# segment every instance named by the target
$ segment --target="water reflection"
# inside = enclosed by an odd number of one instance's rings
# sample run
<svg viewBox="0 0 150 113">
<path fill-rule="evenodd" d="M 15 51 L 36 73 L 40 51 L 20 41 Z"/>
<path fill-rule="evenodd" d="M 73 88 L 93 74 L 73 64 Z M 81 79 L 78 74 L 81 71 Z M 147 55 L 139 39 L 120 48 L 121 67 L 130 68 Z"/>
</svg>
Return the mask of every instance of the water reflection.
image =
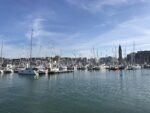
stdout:
<svg viewBox="0 0 150 113">
<path fill-rule="evenodd" d="M 123 77 L 123 71 L 121 71 L 123 70 L 119 71 L 120 75 L 120 77 Z"/>
<path fill-rule="evenodd" d="M 15 74 L 13 75 L 1 75 L 0 82 L 0 113 L 6 112 L 10 112 L 15 113 L 19 111 L 23 113 L 27 113 L 31 111 L 35 113 L 35 112 L 42 113 L 51 113 L 55 112 L 60 113 L 64 112 L 65 113 L 113 113 L 140 113 L 144 111 L 144 113 L 149 113 L 150 109 L 149 107 L 150 103 L 150 76 L 144 76 L 142 75 L 146 73 L 149 75 L 149 71 L 145 70 L 141 73 L 140 69 L 135 71 L 106 71 L 105 73 L 100 71 L 88 72 L 83 71 L 66 74 L 47 75 L 39 76 L 23 76 Z"/>
<path fill-rule="evenodd" d="M 39 75 L 35 75 L 34 78 L 35 80 L 39 79 Z"/>
<path fill-rule="evenodd" d="M 121 69 L 119 76 L 120 74 L 120 89 L 122 92 L 124 87 L 122 86 L 124 86 L 123 83 L 123 71 Z"/>
</svg>

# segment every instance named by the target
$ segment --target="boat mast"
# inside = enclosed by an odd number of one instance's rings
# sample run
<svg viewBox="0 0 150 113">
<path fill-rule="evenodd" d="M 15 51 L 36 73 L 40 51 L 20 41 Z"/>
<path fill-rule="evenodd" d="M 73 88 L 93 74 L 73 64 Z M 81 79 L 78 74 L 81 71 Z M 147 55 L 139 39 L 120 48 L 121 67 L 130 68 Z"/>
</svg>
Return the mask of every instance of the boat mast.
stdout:
<svg viewBox="0 0 150 113">
<path fill-rule="evenodd" d="M 30 64 L 31 66 L 32 56 L 32 44 L 33 32 L 33 28 L 31 32 L 31 36 L 30 49 Z"/>
<path fill-rule="evenodd" d="M 133 66 L 135 63 L 135 40 L 133 43 Z"/>
<path fill-rule="evenodd" d="M 3 49 L 3 42 L 2 40 L 1 51 L 1 66 L 3 63 L 3 57 L 2 59 L 3 55 L 2 57 Z"/>
<path fill-rule="evenodd" d="M 126 65 L 127 61 L 127 54 L 126 47 L 125 45 L 124 54 L 124 58 L 125 60 L 124 62 Z"/>
</svg>

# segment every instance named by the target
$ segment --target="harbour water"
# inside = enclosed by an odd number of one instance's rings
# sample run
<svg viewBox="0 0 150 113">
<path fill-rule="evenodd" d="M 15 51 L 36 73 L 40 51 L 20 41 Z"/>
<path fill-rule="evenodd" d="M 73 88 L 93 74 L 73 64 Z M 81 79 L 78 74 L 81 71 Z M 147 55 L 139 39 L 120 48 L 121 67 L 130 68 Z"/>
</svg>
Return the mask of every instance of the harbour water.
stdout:
<svg viewBox="0 0 150 113">
<path fill-rule="evenodd" d="M 150 113 L 150 70 L 146 70 L 142 70 L 128 71 L 127 70 L 121 71 L 90 71 L 92 72 L 84 71 L 77 71 L 73 73 L 69 73 L 50 75 L 41 76 L 37 79 L 34 77 L 24 76 L 20 76 L 16 74 L 0 75 L 0 113 Z"/>
</svg>

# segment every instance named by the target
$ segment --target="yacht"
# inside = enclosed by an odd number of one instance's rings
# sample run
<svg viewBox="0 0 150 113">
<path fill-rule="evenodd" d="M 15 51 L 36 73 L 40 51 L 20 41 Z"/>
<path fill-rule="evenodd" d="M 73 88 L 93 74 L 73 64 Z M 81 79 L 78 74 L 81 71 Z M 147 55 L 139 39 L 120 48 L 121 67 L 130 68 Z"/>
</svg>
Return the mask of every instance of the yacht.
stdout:
<svg viewBox="0 0 150 113">
<path fill-rule="evenodd" d="M 4 74 L 3 68 L 1 66 L 0 69 L 0 74 Z"/>
<path fill-rule="evenodd" d="M 47 68 L 42 65 L 41 65 L 37 67 L 37 71 L 39 75 L 43 75 L 48 73 L 48 69 L 45 69 Z"/>
<path fill-rule="evenodd" d="M 119 70 L 123 70 L 127 67 L 125 65 L 119 65 Z"/>
<path fill-rule="evenodd" d="M 106 70 L 107 66 L 105 64 L 101 64 L 103 65 L 100 65 L 100 70 Z"/>
<path fill-rule="evenodd" d="M 100 70 L 101 69 L 100 66 L 95 66 L 94 65 L 93 70 L 97 71 L 95 70 Z"/>
<path fill-rule="evenodd" d="M 14 73 L 18 73 L 20 70 L 24 70 L 26 68 L 22 67 L 15 67 L 14 69 Z"/>
<path fill-rule="evenodd" d="M 53 72 L 58 72 L 59 70 L 59 68 L 57 67 L 53 67 L 49 70 Z"/>
<path fill-rule="evenodd" d="M 31 40 L 30 45 L 30 63 L 28 65 L 27 63 L 27 68 L 20 70 L 18 72 L 19 75 L 38 75 L 37 70 L 33 69 L 35 68 L 32 68 L 31 64 L 32 54 L 32 44 L 33 32 L 33 28 L 31 34 L 31 38 L 30 42 Z"/>
<path fill-rule="evenodd" d="M 143 68 L 148 69 L 150 68 L 150 65 L 149 64 L 145 64 L 144 63 Z"/>
<path fill-rule="evenodd" d="M 67 71 L 68 69 L 68 67 L 66 66 L 60 66 L 59 70 L 63 71 Z"/>
<path fill-rule="evenodd" d="M 6 74 L 14 73 L 13 66 L 11 64 L 7 64 L 6 68 L 3 69 L 3 73 Z"/>
<path fill-rule="evenodd" d="M 141 69 L 141 66 L 137 64 L 135 65 L 133 65 L 133 69 L 138 70 L 136 69 Z"/>
<path fill-rule="evenodd" d="M 47 70 L 48 74 L 53 74 L 59 72 L 59 69 L 56 62 L 54 63 L 49 63 L 48 69 Z"/>
<path fill-rule="evenodd" d="M 78 65 L 77 70 L 86 70 L 88 68 L 85 66 L 79 66 Z"/>
<path fill-rule="evenodd" d="M 119 66 L 115 65 L 112 65 L 110 68 L 110 70 L 117 71 L 115 70 L 119 70 Z"/>
<path fill-rule="evenodd" d="M 38 75 L 37 71 L 30 67 L 28 68 L 26 68 L 22 70 L 19 70 L 18 73 L 20 75 Z"/>
<path fill-rule="evenodd" d="M 127 68 L 125 69 L 130 70 L 136 70 L 141 69 L 141 66 L 137 64 L 135 65 L 131 65 L 127 66 Z"/>
</svg>

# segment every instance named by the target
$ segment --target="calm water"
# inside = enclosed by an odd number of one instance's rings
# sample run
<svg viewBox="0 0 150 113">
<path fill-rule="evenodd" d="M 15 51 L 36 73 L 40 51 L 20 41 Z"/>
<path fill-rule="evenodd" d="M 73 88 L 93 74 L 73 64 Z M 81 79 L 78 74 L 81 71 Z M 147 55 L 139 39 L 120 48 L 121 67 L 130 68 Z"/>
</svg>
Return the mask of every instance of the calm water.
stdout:
<svg viewBox="0 0 150 113">
<path fill-rule="evenodd" d="M 35 80 L 34 77 L 28 77 L 15 75 L 0 75 L 0 113 L 150 113 L 150 70 L 136 70 L 138 71 L 133 71 L 111 72 L 107 71 L 101 72 L 85 72 L 79 71 L 74 73 L 64 74 L 49 76 L 42 76 Z"/>
</svg>

